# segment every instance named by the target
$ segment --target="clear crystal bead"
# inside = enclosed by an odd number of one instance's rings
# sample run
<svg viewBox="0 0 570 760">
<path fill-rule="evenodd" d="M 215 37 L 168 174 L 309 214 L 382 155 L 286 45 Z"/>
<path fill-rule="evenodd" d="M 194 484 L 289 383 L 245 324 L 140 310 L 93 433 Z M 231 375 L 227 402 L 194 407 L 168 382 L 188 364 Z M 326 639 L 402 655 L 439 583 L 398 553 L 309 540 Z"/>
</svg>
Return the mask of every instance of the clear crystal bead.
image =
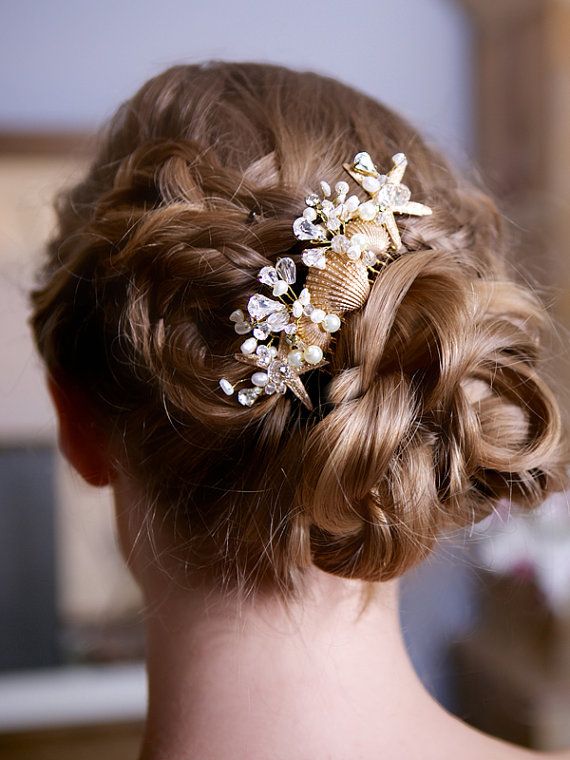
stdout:
<svg viewBox="0 0 570 760">
<path fill-rule="evenodd" d="M 295 283 L 296 279 L 296 265 L 292 258 L 288 257 L 285 257 L 278 260 L 275 267 L 277 273 L 282 280 L 289 284 Z"/>
<path fill-rule="evenodd" d="M 256 294 L 251 296 L 248 303 L 248 312 L 255 320 L 261 320 L 273 313 L 286 310 L 286 306 L 282 303 L 269 298 L 261 294 Z"/>
<path fill-rule="evenodd" d="M 268 336 L 271 331 L 270 325 L 266 322 L 262 322 L 257 325 L 253 330 L 253 336 L 259 340 L 265 340 Z"/>
<path fill-rule="evenodd" d="M 306 287 L 301 290 L 301 291 L 299 295 L 298 300 L 303 306 L 309 304 L 311 296 L 310 295 L 310 291 Z"/>
<path fill-rule="evenodd" d="M 268 395 L 271 395 L 275 393 L 277 389 L 273 383 L 267 383 L 264 388 L 264 392 Z"/>
<path fill-rule="evenodd" d="M 294 323 L 290 323 L 286 325 L 285 325 L 283 329 L 286 334 L 288 335 L 292 335 L 296 333 L 297 331 L 297 327 Z"/>
<path fill-rule="evenodd" d="M 278 279 L 278 275 L 275 267 L 271 266 L 265 266 L 259 271 L 257 279 L 264 284 L 269 286 L 273 286 Z"/>
<path fill-rule="evenodd" d="M 320 201 L 319 195 L 315 193 L 311 193 L 305 198 L 305 202 L 307 206 L 313 207 L 318 205 Z"/>
<path fill-rule="evenodd" d="M 373 251 L 367 250 L 362 255 L 362 262 L 367 266 L 373 266 L 377 263 L 378 259 L 376 255 Z"/>
<path fill-rule="evenodd" d="M 251 331 L 252 327 L 250 323 L 245 321 L 239 322 L 234 324 L 234 329 L 237 334 L 242 335 L 246 334 Z"/>
<path fill-rule="evenodd" d="M 354 158 L 353 166 L 354 170 L 364 173 L 371 174 L 375 175 L 377 172 L 373 162 L 370 156 L 367 152 L 359 152 Z"/>
<path fill-rule="evenodd" d="M 305 264 L 310 267 L 315 267 L 320 269 L 324 269 L 326 265 L 326 257 L 322 249 L 317 248 L 315 249 L 308 249 L 302 252 L 302 259 Z"/>
<path fill-rule="evenodd" d="M 242 322 L 245 320 L 245 316 L 242 310 L 240 309 L 235 309 L 230 315 L 229 320 L 236 323 L 238 322 Z"/>
<path fill-rule="evenodd" d="M 270 382 L 274 384 L 277 388 L 287 379 L 291 377 L 291 368 L 287 361 L 284 361 L 280 359 L 274 359 L 270 364 L 267 371 Z"/>
<path fill-rule="evenodd" d="M 381 188 L 378 194 L 377 199 L 379 204 L 384 207 L 393 208 L 401 206 L 408 202 L 411 196 L 411 193 L 408 187 L 404 185 L 397 185 L 390 183 L 386 183 Z"/>
<path fill-rule="evenodd" d="M 258 387 L 254 387 L 250 388 L 245 388 L 238 391 L 238 399 L 239 403 L 245 406 L 251 407 L 262 391 L 262 389 Z"/>
<path fill-rule="evenodd" d="M 264 345 L 259 345 L 256 350 L 256 355 L 259 357 L 257 362 L 258 366 L 268 366 L 272 358 L 272 354 L 269 347 Z"/>
<path fill-rule="evenodd" d="M 347 236 L 343 235 L 335 235 L 332 239 L 331 243 L 331 247 L 333 251 L 338 253 L 346 251 L 349 245 L 349 240 Z"/>
<path fill-rule="evenodd" d="M 302 217 L 298 217 L 293 224 L 293 231 L 296 237 L 301 240 L 326 240 L 326 231 L 321 225 L 317 225 Z"/>
<path fill-rule="evenodd" d="M 306 316 L 310 316 L 312 313 L 315 307 L 313 306 L 314 305 L 308 304 L 304 306 L 303 311 Z"/>
<path fill-rule="evenodd" d="M 267 317 L 267 322 L 270 327 L 271 331 L 276 332 L 282 331 L 289 321 L 289 313 L 285 310 L 283 311 L 275 312 Z"/>
</svg>

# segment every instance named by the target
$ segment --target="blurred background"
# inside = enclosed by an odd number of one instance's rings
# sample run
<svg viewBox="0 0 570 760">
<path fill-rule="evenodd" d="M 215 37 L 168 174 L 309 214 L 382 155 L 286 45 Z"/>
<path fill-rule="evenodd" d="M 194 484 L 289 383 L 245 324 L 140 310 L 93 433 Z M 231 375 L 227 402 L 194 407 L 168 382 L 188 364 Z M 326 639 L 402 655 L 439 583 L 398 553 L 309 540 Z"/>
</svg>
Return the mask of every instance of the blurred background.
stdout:
<svg viewBox="0 0 570 760">
<path fill-rule="evenodd" d="M 51 201 L 56 189 L 75 180 L 88 164 L 93 132 L 141 83 L 171 64 L 212 59 L 269 61 L 332 75 L 363 90 L 403 113 L 462 169 L 484 180 L 519 233 L 518 274 L 544 294 L 560 334 L 547 369 L 569 411 L 570 237 L 570 2 L 561 0 L 362 0 L 353 8 L 335 1 L 243 2 L 186 0 L 99 2 L 0 0 L 0 756 L 8 758 L 136 758 L 146 706 L 141 602 L 117 551 L 109 492 L 87 488 L 57 455 L 54 420 L 28 330 L 26 297 L 43 244 L 53 224 Z M 514 515 L 505 503 L 494 519 L 442 545 L 438 553 L 403 579 L 401 615 L 411 657 L 427 688 L 448 708 L 482 729 L 536 749 L 570 748 L 570 521 L 567 494 L 559 494 L 528 519 Z"/>
</svg>

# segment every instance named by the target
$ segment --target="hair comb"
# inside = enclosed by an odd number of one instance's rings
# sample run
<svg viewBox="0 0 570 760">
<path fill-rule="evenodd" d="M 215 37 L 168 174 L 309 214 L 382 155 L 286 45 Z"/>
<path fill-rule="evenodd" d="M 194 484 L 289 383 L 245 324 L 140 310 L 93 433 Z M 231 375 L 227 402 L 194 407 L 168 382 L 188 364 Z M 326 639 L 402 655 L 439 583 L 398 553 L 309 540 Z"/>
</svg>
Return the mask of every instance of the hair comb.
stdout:
<svg viewBox="0 0 570 760">
<path fill-rule="evenodd" d="M 293 221 L 292 229 L 295 237 L 307 245 L 300 258 L 307 269 L 304 283 L 298 283 L 297 263 L 290 257 L 280 257 L 273 266 L 264 266 L 256 278 L 270 290 L 273 297 L 258 292 L 249 298 L 246 312 L 239 308 L 229 315 L 237 334 L 246 336 L 235 359 L 252 367 L 251 386 L 237 390 L 238 403 L 250 407 L 261 395 L 284 394 L 289 390 L 310 410 L 314 407 L 301 379 L 303 373 L 326 365 L 325 353 L 329 350 L 333 336 L 341 327 L 344 315 L 363 306 L 368 297 L 372 278 L 403 249 L 395 215 L 425 216 L 433 212 L 428 206 L 410 200 L 410 189 L 401 182 L 407 166 L 406 156 L 401 152 L 392 157 L 393 166 L 387 174 L 380 174 L 368 153 L 359 151 L 350 164 L 344 163 L 343 168 L 368 196 L 364 199 L 350 192 L 348 181 L 337 181 L 333 192 L 328 182 L 322 179 L 318 192 L 311 192 L 305 199 L 306 206 L 301 216 Z M 234 395 L 237 386 L 224 377 L 218 383 L 225 394 Z"/>
</svg>

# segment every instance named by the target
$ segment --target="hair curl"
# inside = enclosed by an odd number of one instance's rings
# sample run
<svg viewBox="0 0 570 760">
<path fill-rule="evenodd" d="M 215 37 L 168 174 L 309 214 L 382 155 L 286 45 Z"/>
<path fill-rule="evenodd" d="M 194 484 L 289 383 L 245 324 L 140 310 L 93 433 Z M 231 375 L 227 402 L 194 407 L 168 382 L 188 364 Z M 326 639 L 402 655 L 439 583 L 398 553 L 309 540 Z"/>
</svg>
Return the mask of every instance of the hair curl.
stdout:
<svg viewBox="0 0 570 760">
<path fill-rule="evenodd" d="M 372 99 L 330 78 L 269 65 L 218 62 L 170 68 L 144 85 L 108 122 L 86 178 L 57 199 L 58 229 L 48 248 L 48 260 L 32 298 L 35 339 L 51 374 L 84 388 L 123 452 L 129 471 L 144 488 L 150 515 L 174 517 L 173 545 L 190 567 L 209 573 L 223 585 L 257 588 L 267 581 L 286 592 L 295 589 L 305 567 L 312 562 L 329 573 L 372 581 L 394 578 L 423 558 L 442 531 L 484 518 L 503 497 L 530 508 L 567 483 L 567 447 L 558 403 L 539 366 L 551 322 L 537 294 L 509 273 L 508 258 L 512 243 L 492 199 L 457 176 L 403 119 Z M 307 193 L 325 176 L 331 183 L 343 178 L 342 163 L 363 148 L 382 166 L 400 149 L 410 157 L 406 179 L 415 198 L 433 207 L 432 217 L 399 219 L 406 252 L 384 268 L 374 282 L 365 307 L 349 316 L 338 335 L 329 366 L 311 373 L 308 383 L 317 408 L 309 414 L 291 394 L 268 396 L 245 409 L 218 391 L 217 378 L 243 379 L 249 371 L 232 358 L 239 343 L 227 316 L 257 290 L 257 270 L 286 254 L 299 261 L 300 248 L 290 229 Z"/>
</svg>

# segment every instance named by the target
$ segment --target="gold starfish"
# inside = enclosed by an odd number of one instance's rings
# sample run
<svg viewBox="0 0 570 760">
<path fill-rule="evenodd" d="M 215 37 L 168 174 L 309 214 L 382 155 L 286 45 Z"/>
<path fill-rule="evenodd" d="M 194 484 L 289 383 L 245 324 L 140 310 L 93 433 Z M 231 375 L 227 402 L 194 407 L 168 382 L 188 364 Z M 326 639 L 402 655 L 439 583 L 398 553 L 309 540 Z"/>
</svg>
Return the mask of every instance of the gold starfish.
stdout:
<svg viewBox="0 0 570 760">
<path fill-rule="evenodd" d="M 410 201 L 410 189 L 402 181 L 407 165 L 407 158 L 402 152 L 392 156 L 393 166 L 387 175 L 380 175 L 368 153 L 362 152 L 356 155 L 352 164 L 344 163 L 343 167 L 357 183 L 361 185 L 379 207 L 380 212 L 377 219 L 386 229 L 390 237 L 394 249 L 399 250 L 402 244 L 394 214 L 407 214 L 417 216 L 424 216 L 432 214 L 432 209 L 423 204 Z M 373 190 L 367 188 L 370 184 L 367 178 L 373 178 L 379 180 L 380 186 Z"/>
<path fill-rule="evenodd" d="M 288 354 L 292 350 L 282 332 L 276 356 L 266 360 L 255 353 L 251 354 L 235 353 L 235 359 L 266 372 L 269 377 L 269 383 L 277 387 L 284 384 L 309 410 L 313 410 L 313 404 L 299 376 L 306 372 L 318 368 L 330 363 L 324 359 L 315 364 L 305 364 L 300 367 L 294 367 L 288 360 Z"/>
</svg>

